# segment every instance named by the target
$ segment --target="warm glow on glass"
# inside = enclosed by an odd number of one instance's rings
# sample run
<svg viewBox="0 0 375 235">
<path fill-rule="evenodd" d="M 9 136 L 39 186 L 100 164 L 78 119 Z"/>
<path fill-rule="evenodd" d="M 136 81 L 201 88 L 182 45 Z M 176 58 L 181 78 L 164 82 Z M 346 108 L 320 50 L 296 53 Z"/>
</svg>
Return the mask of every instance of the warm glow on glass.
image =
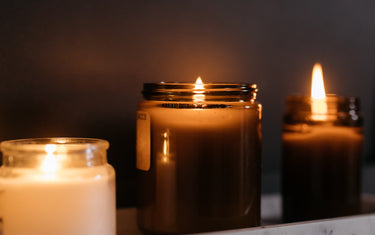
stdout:
<svg viewBox="0 0 375 235">
<path fill-rule="evenodd" d="M 311 107 L 312 117 L 315 120 L 324 120 L 326 119 L 327 109 L 326 97 L 324 85 L 323 76 L 322 66 L 318 63 L 316 63 L 313 68 L 312 77 L 312 82 L 311 93 L 312 103 Z"/>
<path fill-rule="evenodd" d="M 58 164 L 55 156 L 54 153 L 56 150 L 56 145 L 54 144 L 48 144 L 45 146 L 45 150 L 47 154 L 41 166 L 41 168 L 44 172 L 49 173 L 51 173 L 56 172 L 58 168 Z"/>
<path fill-rule="evenodd" d="M 197 102 L 204 101 L 205 97 L 206 96 L 202 94 L 200 94 L 204 92 L 204 87 L 201 77 L 198 77 L 196 81 L 194 89 L 194 93 L 198 93 L 195 95 L 193 95 L 193 98 L 195 102 Z"/>
<path fill-rule="evenodd" d="M 168 162 L 169 160 L 169 135 L 168 131 L 167 131 L 163 133 L 163 152 L 162 161 L 164 162 Z"/>
</svg>

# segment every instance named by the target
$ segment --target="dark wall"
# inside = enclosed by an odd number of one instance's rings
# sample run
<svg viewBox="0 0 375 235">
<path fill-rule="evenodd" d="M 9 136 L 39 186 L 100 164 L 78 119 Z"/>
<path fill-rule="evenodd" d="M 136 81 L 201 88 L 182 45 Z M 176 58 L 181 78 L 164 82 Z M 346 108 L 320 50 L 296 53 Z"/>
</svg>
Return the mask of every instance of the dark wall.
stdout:
<svg viewBox="0 0 375 235">
<path fill-rule="evenodd" d="M 1 1 L 0 9 L 0 139 L 52 136 L 75 136 L 103 138 L 110 141 L 109 160 L 116 168 L 118 177 L 119 206 L 134 205 L 135 193 L 135 114 L 137 102 L 142 99 L 141 92 L 143 82 L 176 81 L 193 82 L 199 74 L 205 82 L 242 82 L 257 83 L 260 88 L 259 100 L 264 106 L 263 138 L 264 142 L 263 167 L 265 172 L 279 170 L 281 122 L 285 98 L 288 94 L 299 93 L 309 94 L 311 70 L 314 62 L 319 61 L 323 64 L 327 93 L 358 96 L 362 99 L 366 125 L 365 131 L 366 137 L 365 155 L 369 160 L 375 152 L 371 145 L 375 134 L 373 109 L 375 98 L 375 24 L 375 1 L 320 0 L 316 1 L 110 1 L 24 1 Z"/>
</svg>

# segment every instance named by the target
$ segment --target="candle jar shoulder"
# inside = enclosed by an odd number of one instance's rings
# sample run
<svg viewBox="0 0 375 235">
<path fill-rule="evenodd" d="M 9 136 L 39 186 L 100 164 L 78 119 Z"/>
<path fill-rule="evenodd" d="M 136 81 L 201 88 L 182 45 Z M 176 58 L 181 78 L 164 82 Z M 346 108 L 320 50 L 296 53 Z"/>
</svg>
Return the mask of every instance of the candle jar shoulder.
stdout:
<svg viewBox="0 0 375 235">
<path fill-rule="evenodd" d="M 284 142 L 290 142 L 294 141 L 298 142 L 298 141 L 302 142 L 306 141 L 310 144 L 316 143 L 323 144 L 333 144 L 326 141 L 331 141 L 335 143 L 342 142 L 352 142 L 354 143 L 363 141 L 363 128 L 361 127 L 341 126 L 329 125 L 314 125 L 302 124 L 292 125 L 284 124 L 282 137 Z M 313 148 L 312 146 L 309 148 Z M 331 140 L 334 139 L 334 141 Z"/>
<path fill-rule="evenodd" d="M 194 107 L 192 103 L 179 102 L 144 101 L 139 105 L 138 110 L 140 112 L 145 112 L 150 118 L 151 122 L 156 123 L 167 123 L 172 126 L 175 125 L 188 128 L 195 126 L 200 126 L 200 128 L 214 128 L 218 126 L 230 128 L 233 125 L 235 125 L 242 121 L 259 120 L 261 119 L 261 111 L 262 107 L 259 103 L 253 102 L 236 102 L 204 103 L 203 107 Z M 184 125 L 180 125 L 183 121 Z"/>
</svg>

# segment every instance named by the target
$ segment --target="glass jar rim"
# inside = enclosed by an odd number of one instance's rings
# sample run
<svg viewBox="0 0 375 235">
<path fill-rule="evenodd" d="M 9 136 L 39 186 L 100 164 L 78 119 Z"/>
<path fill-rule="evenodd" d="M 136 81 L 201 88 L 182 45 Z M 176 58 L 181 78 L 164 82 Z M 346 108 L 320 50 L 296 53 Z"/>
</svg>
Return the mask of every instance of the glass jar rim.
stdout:
<svg viewBox="0 0 375 235">
<path fill-rule="evenodd" d="M 335 94 L 326 94 L 325 102 L 329 105 L 336 105 L 337 110 L 335 111 L 350 110 L 356 110 L 356 111 L 360 110 L 360 100 L 358 97 L 354 96 L 339 96 Z M 314 101 L 311 96 L 303 95 L 289 95 L 286 100 L 286 104 L 292 105 L 296 106 L 296 107 L 300 105 L 311 106 Z"/>
<path fill-rule="evenodd" d="M 256 84 L 244 83 L 226 83 L 222 82 L 208 83 L 198 84 L 194 83 L 178 82 L 161 82 L 157 83 L 144 83 L 144 89 L 153 89 L 157 88 L 162 89 L 196 89 L 196 85 L 201 85 L 206 89 L 218 89 L 223 88 L 236 89 L 241 88 L 239 89 L 250 88 L 256 88 L 257 86 Z"/>
<path fill-rule="evenodd" d="M 191 100 L 194 95 L 205 95 L 206 100 L 224 99 L 235 100 L 255 100 L 258 90 L 257 84 L 241 83 L 210 83 L 198 84 L 194 83 L 172 82 L 161 82 L 159 83 L 146 83 L 144 84 L 142 93 L 145 99 L 166 100 Z"/>
<path fill-rule="evenodd" d="M 19 139 L 2 141 L 0 144 L 0 148 L 2 152 L 17 151 L 15 152 L 30 151 L 37 152 L 41 151 L 46 152 L 46 145 L 54 145 L 57 153 L 61 150 L 65 151 L 83 151 L 88 149 L 93 150 L 107 150 L 109 147 L 109 142 L 105 140 L 93 138 L 88 138 L 66 137 L 53 137 L 51 138 L 41 138 Z"/>
<path fill-rule="evenodd" d="M 332 94 L 327 94 L 325 100 L 315 100 L 310 97 L 312 96 L 302 95 L 291 95 L 287 97 L 284 118 L 284 123 L 290 124 L 299 123 L 309 124 L 332 123 L 335 125 L 340 125 L 361 126 L 363 122 L 361 111 L 360 98 L 353 96 L 339 96 Z M 323 108 L 323 109 L 314 110 L 314 108 Z"/>
</svg>

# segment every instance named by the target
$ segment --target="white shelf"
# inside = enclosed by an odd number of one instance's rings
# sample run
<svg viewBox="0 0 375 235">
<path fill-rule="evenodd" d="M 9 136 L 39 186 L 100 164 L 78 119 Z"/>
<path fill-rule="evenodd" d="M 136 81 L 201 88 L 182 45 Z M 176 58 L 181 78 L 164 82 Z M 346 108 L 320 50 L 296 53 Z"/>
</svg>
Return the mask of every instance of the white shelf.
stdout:
<svg viewBox="0 0 375 235">
<path fill-rule="evenodd" d="M 371 214 L 375 212 L 375 196 L 371 195 L 363 195 L 363 208 L 364 214 L 354 216 L 344 217 L 322 220 L 299 222 L 300 223 L 281 224 L 281 199 L 280 195 L 274 194 L 262 196 L 262 211 L 261 215 L 262 221 L 262 226 L 250 228 L 206 233 L 203 234 L 222 235 L 280 235 L 278 234 L 287 235 L 297 234 L 310 235 L 314 234 L 335 235 L 355 234 L 366 235 L 375 234 L 375 214 Z M 117 225 L 118 229 L 118 235 L 141 235 L 142 233 L 138 230 L 136 222 L 136 208 L 118 209 L 118 221 Z"/>
</svg>

